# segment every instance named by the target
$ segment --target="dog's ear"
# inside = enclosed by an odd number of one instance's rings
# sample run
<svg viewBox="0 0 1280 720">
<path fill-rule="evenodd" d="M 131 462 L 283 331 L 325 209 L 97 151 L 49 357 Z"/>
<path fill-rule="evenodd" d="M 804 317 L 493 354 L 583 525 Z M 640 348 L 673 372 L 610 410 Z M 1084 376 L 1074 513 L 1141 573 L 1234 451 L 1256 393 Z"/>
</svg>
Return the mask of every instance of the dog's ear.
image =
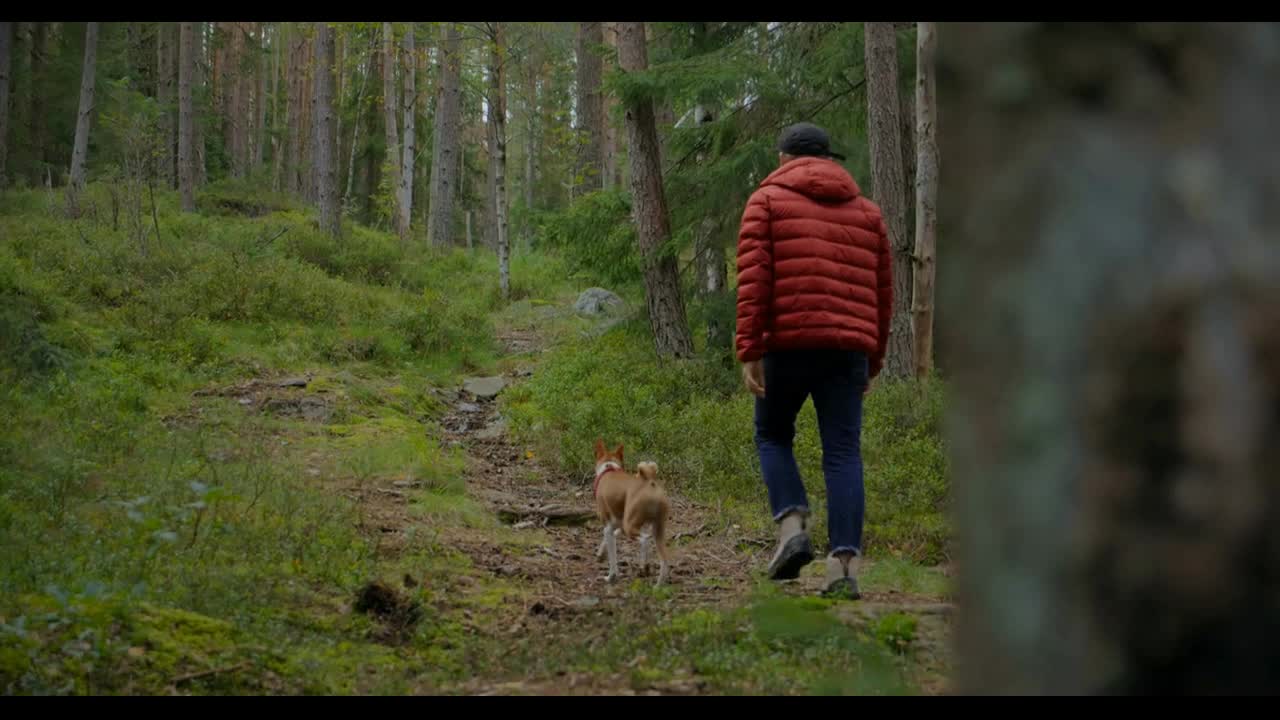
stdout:
<svg viewBox="0 0 1280 720">
<path fill-rule="evenodd" d="M 597 459 L 598 459 L 604 456 L 606 452 L 604 444 L 603 439 L 598 437 L 595 441 L 595 454 Z"/>
<path fill-rule="evenodd" d="M 623 451 L 624 449 L 623 444 L 619 444 L 614 452 L 614 454 L 620 462 L 623 458 Z"/>
</svg>

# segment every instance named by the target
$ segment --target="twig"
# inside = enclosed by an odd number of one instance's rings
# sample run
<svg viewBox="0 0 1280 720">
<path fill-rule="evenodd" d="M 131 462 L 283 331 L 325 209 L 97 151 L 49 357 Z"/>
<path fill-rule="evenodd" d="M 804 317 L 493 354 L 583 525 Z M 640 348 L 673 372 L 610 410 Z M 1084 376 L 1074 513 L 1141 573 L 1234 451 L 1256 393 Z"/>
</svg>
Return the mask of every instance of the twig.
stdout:
<svg viewBox="0 0 1280 720">
<path fill-rule="evenodd" d="M 285 226 L 277 233 L 269 238 L 260 239 L 257 244 L 257 247 L 261 248 L 266 246 L 273 242 L 284 234 L 288 232 L 289 227 Z"/>
<path fill-rule="evenodd" d="M 239 671 L 249 666 L 250 662 L 246 661 L 234 665 L 190 673 L 178 677 L 173 680 L 171 684 L 176 684 L 204 677 L 222 673 Z"/>
<path fill-rule="evenodd" d="M 686 532 L 682 532 L 675 534 L 672 538 L 673 542 L 683 537 L 697 537 L 706 529 L 706 523 L 704 523 L 692 531 Z"/>
<path fill-rule="evenodd" d="M 153 218 L 153 223 L 155 227 L 157 244 L 158 243 L 162 242 L 160 228 L 158 222 L 158 217 L 157 208 L 154 196 L 154 183 L 149 181 L 148 185 L 150 196 L 151 206 Z"/>
</svg>

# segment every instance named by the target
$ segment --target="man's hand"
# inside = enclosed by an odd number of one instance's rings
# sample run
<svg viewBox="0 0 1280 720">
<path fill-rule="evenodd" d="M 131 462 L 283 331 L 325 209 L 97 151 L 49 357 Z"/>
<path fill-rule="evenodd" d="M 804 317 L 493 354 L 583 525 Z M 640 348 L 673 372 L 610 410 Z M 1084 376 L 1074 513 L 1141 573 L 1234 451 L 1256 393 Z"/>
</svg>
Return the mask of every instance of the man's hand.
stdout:
<svg viewBox="0 0 1280 720">
<path fill-rule="evenodd" d="M 743 368 L 743 376 L 744 382 L 748 390 L 754 395 L 761 398 L 765 397 L 765 381 L 763 365 L 761 360 L 754 360 L 744 363 Z"/>
</svg>

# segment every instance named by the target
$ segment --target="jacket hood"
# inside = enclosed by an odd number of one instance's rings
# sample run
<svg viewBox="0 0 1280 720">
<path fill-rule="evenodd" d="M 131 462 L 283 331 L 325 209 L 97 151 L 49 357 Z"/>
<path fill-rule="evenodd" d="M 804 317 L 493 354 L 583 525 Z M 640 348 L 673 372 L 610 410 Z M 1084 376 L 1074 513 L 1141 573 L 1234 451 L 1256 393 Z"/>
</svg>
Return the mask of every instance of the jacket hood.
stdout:
<svg viewBox="0 0 1280 720">
<path fill-rule="evenodd" d="M 801 157 L 790 161 L 774 171 L 761 182 L 761 187 L 772 185 L 783 187 L 802 194 L 816 201 L 827 202 L 838 202 L 852 200 L 860 194 L 860 189 L 850 174 L 840 165 L 832 160 L 816 157 Z"/>
</svg>

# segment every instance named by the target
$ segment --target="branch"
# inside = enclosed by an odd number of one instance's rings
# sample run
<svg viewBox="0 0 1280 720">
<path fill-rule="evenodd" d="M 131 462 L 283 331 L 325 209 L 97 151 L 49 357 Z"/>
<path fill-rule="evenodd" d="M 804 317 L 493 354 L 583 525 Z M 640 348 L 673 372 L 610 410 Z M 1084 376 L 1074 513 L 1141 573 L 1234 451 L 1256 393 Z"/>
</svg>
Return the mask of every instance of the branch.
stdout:
<svg viewBox="0 0 1280 720">
<path fill-rule="evenodd" d="M 171 684 L 177 684 L 207 676 L 229 672 L 235 672 L 249 667 L 250 663 L 246 661 L 230 666 L 217 668 L 185 674 L 174 679 Z"/>
</svg>

